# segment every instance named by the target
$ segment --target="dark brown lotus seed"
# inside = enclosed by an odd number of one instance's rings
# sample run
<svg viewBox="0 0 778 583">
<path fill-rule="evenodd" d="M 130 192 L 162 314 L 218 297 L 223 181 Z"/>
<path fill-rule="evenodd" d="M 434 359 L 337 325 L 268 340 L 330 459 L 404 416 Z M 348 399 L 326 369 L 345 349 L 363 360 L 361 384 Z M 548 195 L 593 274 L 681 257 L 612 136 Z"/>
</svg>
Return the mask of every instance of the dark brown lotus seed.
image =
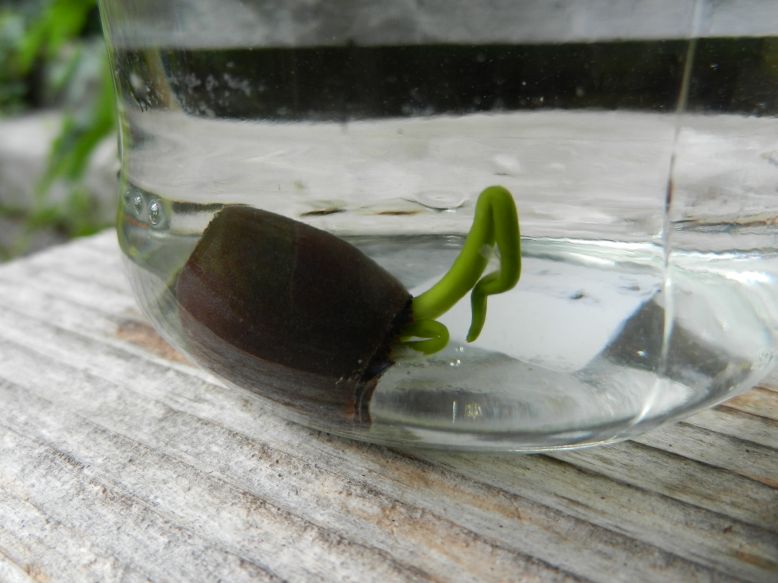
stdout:
<svg viewBox="0 0 778 583">
<path fill-rule="evenodd" d="M 390 365 L 389 350 L 397 334 L 411 318 L 411 296 L 398 280 L 353 246 L 331 234 L 283 216 L 249 207 L 236 205 L 223 208 L 208 225 L 203 236 L 173 284 L 188 351 L 203 364 L 226 379 L 309 416 L 325 419 L 368 421 L 367 406 L 378 376 Z"/>
</svg>

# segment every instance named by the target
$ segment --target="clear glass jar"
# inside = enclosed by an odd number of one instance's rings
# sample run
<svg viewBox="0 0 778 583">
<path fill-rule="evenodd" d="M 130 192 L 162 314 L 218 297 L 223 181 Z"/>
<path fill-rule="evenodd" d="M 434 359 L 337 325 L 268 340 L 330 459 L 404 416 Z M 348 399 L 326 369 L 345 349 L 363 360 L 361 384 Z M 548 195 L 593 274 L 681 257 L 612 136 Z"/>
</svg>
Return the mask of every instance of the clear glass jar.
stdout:
<svg viewBox="0 0 778 583">
<path fill-rule="evenodd" d="M 778 249 L 778 6 L 767 0 L 744 12 L 735 3 L 607 1 L 362 1 L 179 0 L 172 2 L 101 0 L 100 6 L 118 95 L 121 150 L 118 232 L 130 280 L 141 307 L 166 339 L 229 384 L 255 395 L 286 417 L 326 431 L 378 443 L 483 450 L 534 451 L 624 439 L 750 388 L 769 372 L 776 352 Z M 420 315 L 419 297 L 445 274 L 463 248 L 474 223 L 470 254 L 455 270 L 472 284 L 489 271 L 507 273 L 520 267 L 510 250 L 510 229 L 521 232 L 521 276 L 490 296 L 483 329 L 473 342 L 466 339 L 473 317 L 467 291 L 460 302 Z M 519 218 L 478 198 L 490 186 L 515 202 Z M 428 355 L 412 342 L 438 333 L 442 324 L 451 336 Z"/>
</svg>

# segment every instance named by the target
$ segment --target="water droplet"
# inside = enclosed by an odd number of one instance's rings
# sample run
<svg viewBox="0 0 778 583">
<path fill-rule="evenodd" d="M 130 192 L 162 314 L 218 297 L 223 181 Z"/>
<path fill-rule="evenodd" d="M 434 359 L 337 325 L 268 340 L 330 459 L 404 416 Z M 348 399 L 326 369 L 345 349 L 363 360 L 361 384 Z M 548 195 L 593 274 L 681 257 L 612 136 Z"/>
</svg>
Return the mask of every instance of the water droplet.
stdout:
<svg viewBox="0 0 778 583">
<path fill-rule="evenodd" d="M 159 200 L 154 200 L 149 203 L 149 220 L 152 225 L 157 225 L 161 222 L 163 215 L 162 205 Z"/>
</svg>

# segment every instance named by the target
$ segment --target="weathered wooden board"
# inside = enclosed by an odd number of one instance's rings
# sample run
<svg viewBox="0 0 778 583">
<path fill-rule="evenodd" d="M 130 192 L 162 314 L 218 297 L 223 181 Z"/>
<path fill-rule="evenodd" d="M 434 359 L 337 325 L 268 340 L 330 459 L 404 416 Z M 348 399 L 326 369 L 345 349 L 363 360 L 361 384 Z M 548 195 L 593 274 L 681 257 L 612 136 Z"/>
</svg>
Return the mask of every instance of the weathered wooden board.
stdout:
<svg viewBox="0 0 778 583">
<path fill-rule="evenodd" d="M 112 232 L 0 266 L 0 581 L 261 581 L 265 580 L 642 581 L 778 580 L 778 392 L 766 386 L 632 442 L 550 456 L 487 456 L 425 451 L 403 452 L 346 441 L 300 427 L 275 417 L 245 395 L 224 388 L 166 346 L 137 313 L 123 276 Z"/>
</svg>

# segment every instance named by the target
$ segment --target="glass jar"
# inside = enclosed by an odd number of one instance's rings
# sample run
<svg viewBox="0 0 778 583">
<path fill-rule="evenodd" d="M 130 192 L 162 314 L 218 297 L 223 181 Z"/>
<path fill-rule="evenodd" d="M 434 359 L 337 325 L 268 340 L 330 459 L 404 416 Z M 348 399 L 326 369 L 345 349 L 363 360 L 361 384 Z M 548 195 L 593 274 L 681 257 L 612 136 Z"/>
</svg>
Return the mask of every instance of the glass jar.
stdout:
<svg viewBox="0 0 778 583">
<path fill-rule="evenodd" d="M 746 12 L 735 3 L 606 1 L 360 1 L 180 0 L 169 2 L 101 0 L 100 5 L 118 98 L 121 152 L 118 233 L 130 280 L 141 307 L 165 339 L 225 382 L 262 400 L 283 416 L 332 433 L 379 443 L 484 450 L 536 451 L 624 439 L 749 389 L 769 372 L 776 352 L 778 248 L 778 6 L 769 0 Z"/>
</svg>

